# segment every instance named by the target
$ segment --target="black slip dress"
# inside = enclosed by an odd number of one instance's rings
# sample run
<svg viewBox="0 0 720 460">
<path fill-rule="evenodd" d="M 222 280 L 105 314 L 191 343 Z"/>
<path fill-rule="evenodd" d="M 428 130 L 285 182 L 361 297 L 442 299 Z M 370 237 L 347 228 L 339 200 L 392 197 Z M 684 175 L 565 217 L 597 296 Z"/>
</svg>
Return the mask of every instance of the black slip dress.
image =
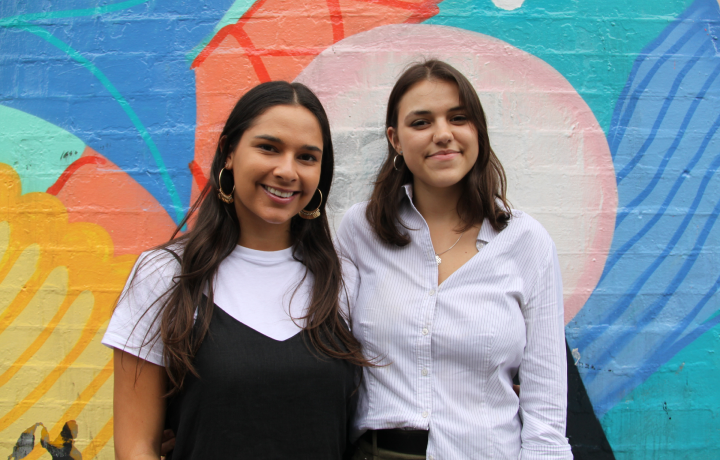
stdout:
<svg viewBox="0 0 720 460">
<path fill-rule="evenodd" d="M 222 459 L 289 459 L 340 460 L 345 454 L 350 420 L 355 409 L 358 368 L 344 360 L 330 358 L 314 349 L 304 330 L 284 341 L 274 340 L 241 323 L 215 305 L 208 332 L 193 361 L 200 378 L 188 373 L 182 391 L 168 400 L 166 426 L 176 432 L 176 446 L 167 459 L 177 460 Z"/>
</svg>

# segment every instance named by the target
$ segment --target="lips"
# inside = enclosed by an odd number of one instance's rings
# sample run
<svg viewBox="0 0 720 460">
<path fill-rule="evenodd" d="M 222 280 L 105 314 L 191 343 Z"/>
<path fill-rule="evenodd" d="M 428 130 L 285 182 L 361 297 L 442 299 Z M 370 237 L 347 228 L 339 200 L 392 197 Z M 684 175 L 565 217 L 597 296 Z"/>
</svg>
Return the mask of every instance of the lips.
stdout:
<svg viewBox="0 0 720 460">
<path fill-rule="evenodd" d="M 426 158 L 435 158 L 441 160 L 446 159 L 450 159 L 460 154 L 460 152 L 455 150 L 446 149 L 431 154 Z"/>
<path fill-rule="evenodd" d="M 271 199 L 276 202 L 285 204 L 293 200 L 295 196 L 301 192 L 277 188 L 269 186 L 262 184 L 262 188 Z"/>
<path fill-rule="evenodd" d="M 290 197 L 297 192 L 290 191 L 286 191 L 279 189 L 274 188 L 269 186 L 263 185 L 264 188 L 270 193 L 282 198 L 288 198 Z"/>
</svg>

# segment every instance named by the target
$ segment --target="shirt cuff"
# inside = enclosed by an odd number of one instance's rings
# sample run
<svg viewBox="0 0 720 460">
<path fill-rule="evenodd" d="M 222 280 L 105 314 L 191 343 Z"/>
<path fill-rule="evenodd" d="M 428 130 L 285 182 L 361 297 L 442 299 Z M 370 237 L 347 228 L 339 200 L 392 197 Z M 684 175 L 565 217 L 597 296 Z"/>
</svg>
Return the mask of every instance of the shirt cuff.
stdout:
<svg viewBox="0 0 720 460">
<path fill-rule="evenodd" d="M 526 446 L 522 446 L 520 451 L 519 460 L 572 460 L 573 456 L 570 445 L 566 444 L 561 446 L 548 445 Z"/>
</svg>

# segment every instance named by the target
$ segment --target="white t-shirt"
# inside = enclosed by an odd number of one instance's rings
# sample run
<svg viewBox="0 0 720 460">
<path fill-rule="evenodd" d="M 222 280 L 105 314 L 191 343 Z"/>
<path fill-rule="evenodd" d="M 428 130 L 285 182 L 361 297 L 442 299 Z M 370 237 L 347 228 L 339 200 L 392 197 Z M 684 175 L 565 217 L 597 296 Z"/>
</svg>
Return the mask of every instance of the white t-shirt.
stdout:
<svg viewBox="0 0 720 460">
<path fill-rule="evenodd" d="M 293 248 L 270 252 L 254 250 L 237 245 L 232 253 L 221 262 L 215 282 L 215 305 L 243 324 L 277 341 L 283 341 L 299 333 L 304 323 L 300 318 L 305 315 L 312 294 L 313 276 L 302 263 L 292 257 Z M 159 328 L 159 320 L 155 321 L 156 312 L 163 300 L 155 303 L 172 285 L 173 279 L 180 271 L 179 264 L 173 255 L 164 250 L 153 250 L 142 254 L 135 265 L 114 312 L 102 341 L 104 345 L 122 350 L 158 365 L 163 365 L 163 345 L 160 339 L 148 345 L 147 341 Z M 354 297 L 355 281 L 351 279 L 345 279 L 350 297 Z M 341 308 L 347 309 L 347 302 L 341 302 Z"/>
</svg>

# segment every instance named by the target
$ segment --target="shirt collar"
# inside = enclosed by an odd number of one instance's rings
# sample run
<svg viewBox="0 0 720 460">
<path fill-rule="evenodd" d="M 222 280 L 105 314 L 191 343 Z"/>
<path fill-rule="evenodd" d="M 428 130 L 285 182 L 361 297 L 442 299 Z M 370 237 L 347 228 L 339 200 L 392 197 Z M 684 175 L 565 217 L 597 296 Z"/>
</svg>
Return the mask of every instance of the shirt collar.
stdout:
<svg viewBox="0 0 720 460">
<path fill-rule="evenodd" d="M 492 226 L 486 217 L 483 222 L 480 230 L 477 237 L 477 241 L 487 244 L 491 241 L 496 237 L 498 233 Z M 403 185 L 403 190 L 400 194 L 400 199 L 407 197 L 413 209 L 415 208 L 412 204 L 413 192 L 412 183 L 407 184 Z"/>
</svg>

